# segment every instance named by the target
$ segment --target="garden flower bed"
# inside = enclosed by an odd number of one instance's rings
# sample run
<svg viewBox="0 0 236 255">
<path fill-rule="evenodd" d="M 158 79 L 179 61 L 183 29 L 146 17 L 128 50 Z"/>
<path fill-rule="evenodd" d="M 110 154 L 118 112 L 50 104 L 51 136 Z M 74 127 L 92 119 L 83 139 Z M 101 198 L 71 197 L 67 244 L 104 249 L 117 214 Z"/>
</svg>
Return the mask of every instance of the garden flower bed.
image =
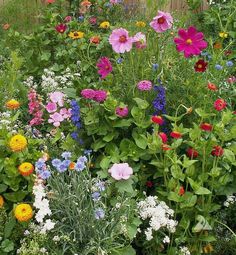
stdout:
<svg viewBox="0 0 236 255">
<path fill-rule="evenodd" d="M 153 8 L 145 18 L 138 12 L 131 18 L 121 0 L 81 1 L 46 0 L 39 3 L 42 7 L 37 20 L 30 31 L 23 28 L 17 31 L 13 25 L 4 20 L 0 33 L 0 101 L 0 254 L 41 255 L 109 255 L 198 255 L 202 254 L 231 255 L 236 254 L 235 214 L 236 210 L 236 164 L 235 69 L 235 24 L 236 10 L 233 1 L 210 3 L 209 9 L 199 14 L 194 10 L 200 7 L 193 1 L 188 1 L 189 10 L 183 15 L 177 12 L 170 13 L 163 9 L 167 2 L 163 0 L 157 10 L 150 2 L 146 5 Z"/>
</svg>

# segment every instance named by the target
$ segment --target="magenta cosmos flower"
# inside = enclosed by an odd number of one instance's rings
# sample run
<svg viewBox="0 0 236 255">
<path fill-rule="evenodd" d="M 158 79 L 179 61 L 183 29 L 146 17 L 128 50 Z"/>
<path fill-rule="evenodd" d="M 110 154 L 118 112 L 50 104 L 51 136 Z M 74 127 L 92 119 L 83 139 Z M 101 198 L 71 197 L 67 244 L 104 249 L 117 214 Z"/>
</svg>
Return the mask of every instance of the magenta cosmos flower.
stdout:
<svg viewBox="0 0 236 255">
<path fill-rule="evenodd" d="M 126 117 L 127 116 L 129 112 L 128 107 L 116 107 L 115 111 L 117 116 L 122 117 Z"/>
<path fill-rule="evenodd" d="M 144 34 L 140 32 L 136 34 L 133 38 L 133 43 L 135 44 L 136 48 L 141 49 L 147 48 L 146 47 L 146 38 L 145 34 Z"/>
<path fill-rule="evenodd" d="M 142 91 L 148 91 L 152 89 L 152 82 L 148 80 L 144 80 L 140 81 L 137 85 L 137 88 Z"/>
<path fill-rule="evenodd" d="M 107 78 L 106 77 L 107 75 L 111 73 L 113 69 L 112 66 L 111 62 L 110 61 L 107 57 L 103 57 L 101 58 L 100 58 L 97 64 L 98 70 L 99 68 L 98 73 L 101 77 L 101 79 Z"/>
<path fill-rule="evenodd" d="M 57 32 L 62 33 L 64 33 L 66 31 L 67 27 L 68 26 L 64 24 L 60 24 L 55 27 Z"/>
<path fill-rule="evenodd" d="M 152 23 L 151 21 L 150 25 L 156 32 L 160 33 L 164 32 L 172 27 L 173 21 L 173 19 L 170 13 L 159 11 L 158 12 L 157 16 L 153 18 Z"/>
<path fill-rule="evenodd" d="M 95 91 L 92 89 L 83 89 L 81 92 L 82 97 L 86 99 L 93 99 L 95 95 Z"/>
<path fill-rule="evenodd" d="M 123 180 L 121 179 L 126 180 L 130 178 L 130 177 L 133 173 L 133 169 L 126 163 L 118 163 L 120 164 L 115 163 L 108 171 L 115 180 Z"/>
<path fill-rule="evenodd" d="M 204 35 L 202 32 L 198 32 L 195 27 L 192 26 L 187 29 L 189 30 L 179 29 L 178 34 L 181 37 L 179 38 L 174 38 L 174 41 L 176 45 L 177 50 L 180 52 L 184 52 L 184 56 L 187 58 L 193 55 L 200 55 L 201 51 L 206 48 L 207 48 L 208 43 L 202 39 L 204 39 Z"/>
<path fill-rule="evenodd" d="M 132 45 L 133 41 L 131 37 L 130 38 L 128 32 L 126 29 L 120 28 L 112 31 L 112 33 L 109 38 L 109 42 L 112 46 L 113 50 L 117 53 L 121 53 L 128 52 L 132 49 Z"/>
</svg>

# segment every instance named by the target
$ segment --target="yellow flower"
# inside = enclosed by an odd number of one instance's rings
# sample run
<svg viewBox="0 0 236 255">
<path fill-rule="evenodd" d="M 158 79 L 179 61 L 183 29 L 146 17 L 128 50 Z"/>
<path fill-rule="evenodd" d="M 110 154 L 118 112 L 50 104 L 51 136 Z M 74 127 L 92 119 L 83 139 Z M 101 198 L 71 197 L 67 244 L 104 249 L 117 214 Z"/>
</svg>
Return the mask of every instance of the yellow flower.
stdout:
<svg viewBox="0 0 236 255">
<path fill-rule="evenodd" d="M 228 33 L 224 32 L 220 32 L 219 35 L 221 38 L 227 38 L 228 37 Z"/>
<path fill-rule="evenodd" d="M 7 109 L 12 109 L 10 110 L 18 109 L 20 105 L 20 104 L 17 100 L 13 99 L 12 99 L 8 101 L 7 101 L 5 105 Z"/>
<path fill-rule="evenodd" d="M 19 171 L 21 175 L 26 176 L 28 176 L 33 173 L 34 169 L 34 167 L 31 163 L 27 162 L 25 162 L 21 164 L 18 168 Z"/>
<path fill-rule="evenodd" d="M 17 205 L 14 211 L 15 218 L 19 221 L 21 222 L 25 222 L 30 220 L 33 216 L 33 212 L 32 207 L 28 204 L 23 203 L 18 205 Z"/>
<path fill-rule="evenodd" d="M 2 208 L 4 204 L 4 200 L 3 196 L 0 195 L 0 208 Z"/>
<path fill-rule="evenodd" d="M 142 21 L 137 21 L 136 24 L 137 27 L 145 27 L 146 25 L 146 23 Z"/>
<path fill-rule="evenodd" d="M 211 244 L 210 243 L 208 244 L 207 245 L 203 247 L 203 252 L 207 254 L 210 253 L 212 253 L 213 249 L 214 250 Z"/>
<path fill-rule="evenodd" d="M 110 23 L 107 21 L 105 21 L 101 23 L 99 27 L 104 29 L 108 29 L 110 27 Z"/>
<path fill-rule="evenodd" d="M 84 37 L 84 33 L 80 31 L 73 31 L 75 32 L 70 32 L 68 36 L 73 39 L 80 39 Z"/>
<path fill-rule="evenodd" d="M 27 145 L 27 141 L 25 137 L 19 134 L 15 135 L 10 139 L 9 145 L 11 149 L 13 152 L 17 152 L 21 151 L 25 149 Z"/>
</svg>

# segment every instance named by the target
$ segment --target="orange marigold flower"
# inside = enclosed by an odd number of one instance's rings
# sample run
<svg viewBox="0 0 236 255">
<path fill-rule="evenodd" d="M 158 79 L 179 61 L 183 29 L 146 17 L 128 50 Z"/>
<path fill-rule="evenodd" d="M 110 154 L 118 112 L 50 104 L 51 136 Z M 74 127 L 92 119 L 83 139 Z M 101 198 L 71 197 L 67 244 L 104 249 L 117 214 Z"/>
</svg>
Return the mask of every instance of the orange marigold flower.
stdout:
<svg viewBox="0 0 236 255">
<path fill-rule="evenodd" d="M 98 36 L 94 36 L 90 38 L 90 43 L 92 43 L 98 45 L 100 42 L 100 37 Z"/>
<path fill-rule="evenodd" d="M 74 170 L 75 168 L 75 162 L 71 162 L 69 166 L 70 171 L 71 170 Z"/>
<path fill-rule="evenodd" d="M 19 171 L 21 175 L 26 176 L 28 176 L 33 173 L 34 169 L 34 167 L 31 163 L 27 162 L 25 162 L 21 164 L 18 168 Z"/>
<path fill-rule="evenodd" d="M 14 99 L 10 99 L 12 100 L 7 101 L 5 105 L 7 109 L 12 109 L 10 110 L 18 109 L 20 107 L 20 103 L 16 100 Z"/>
<path fill-rule="evenodd" d="M 2 208 L 4 204 L 4 199 L 2 195 L 0 195 L 0 208 Z"/>
<path fill-rule="evenodd" d="M 17 205 L 14 211 L 15 218 L 19 221 L 22 222 L 26 222 L 30 220 L 33 216 L 33 212 L 32 207 L 28 204 L 23 203 L 18 205 Z"/>
<path fill-rule="evenodd" d="M 13 152 L 18 152 L 24 150 L 27 146 L 27 141 L 25 137 L 19 134 L 18 134 L 16 135 L 15 135 L 10 139 L 9 146 Z"/>
<path fill-rule="evenodd" d="M 216 42 L 213 44 L 213 48 L 216 49 L 222 49 L 222 44 L 220 42 Z"/>
</svg>

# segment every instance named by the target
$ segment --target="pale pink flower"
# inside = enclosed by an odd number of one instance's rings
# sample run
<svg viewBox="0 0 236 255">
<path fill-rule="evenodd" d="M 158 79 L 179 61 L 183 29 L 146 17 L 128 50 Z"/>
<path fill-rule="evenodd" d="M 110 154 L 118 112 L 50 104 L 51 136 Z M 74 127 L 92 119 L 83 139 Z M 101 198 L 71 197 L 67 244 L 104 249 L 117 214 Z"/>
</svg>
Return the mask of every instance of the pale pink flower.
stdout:
<svg viewBox="0 0 236 255">
<path fill-rule="evenodd" d="M 61 107 L 63 107 L 64 103 L 64 95 L 65 97 L 64 93 L 57 91 L 52 93 L 51 93 L 49 97 L 52 102 L 57 103 L 59 103 L 57 104 Z"/>
<path fill-rule="evenodd" d="M 70 109 L 63 108 L 61 110 L 60 108 L 60 113 L 63 117 L 65 119 L 69 119 L 71 116 L 71 109 L 69 108 Z"/>
<path fill-rule="evenodd" d="M 146 48 L 146 38 L 145 34 L 144 34 L 141 32 L 137 33 L 133 38 L 133 43 L 135 44 L 136 48 L 142 49 Z"/>
<path fill-rule="evenodd" d="M 56 111 L 57 109 L 57 104 L 52 102 L 50 102 L 45 106 L 47 107 L 45 107 L 48 112 L 48 113 L 52 113 Z"/>
<path fill-rule="evenodd" d="M 158 12 L 157 16 L 153 18 L 153 20 L 150 24 L 150 25 L 156 32 L 160 33 L 164 32 L 172 27 L 173 21 L 173 19 L 170 13 L 166 12 L 158 11 Z"/>
<path fill-rule="evenodd" d="M 126 29 L 120 28 L 112 31 L 112 33 L 109 38 L 109 42 L 112 46 L 113 50 L 117 53 L 121 53 L 128 52 L 132 49 L 132 44 L 133 42 L 131 36 L 130 38 L 128 32 Z"/>
<path fill-rule="evenodd" d="M 92 89 L 83 89 L 81 92 L 81 96 L 86 99 L 93 99 L 95 95 L 95 91 Z"/>
<path fill-rule="evenodd" d="M 50 123 L 54 123 L 52 124 L 56 127 L 59 127 L 61 122 L 65 119 L 63 117 L 60 113 L 56 112 L 50 115 L 50 119 L 48 119 L 49 124 Z"/>
<path fill-rule="evenodd" d="M 121 179 L 126 180 L 130 178 L 130 177 L 133 173 L 133 169 L 126 163 L 118 163 L 120 164 L 115 163 L 108 171 L 115 180 L 123 180 Z"/>
</svg>

